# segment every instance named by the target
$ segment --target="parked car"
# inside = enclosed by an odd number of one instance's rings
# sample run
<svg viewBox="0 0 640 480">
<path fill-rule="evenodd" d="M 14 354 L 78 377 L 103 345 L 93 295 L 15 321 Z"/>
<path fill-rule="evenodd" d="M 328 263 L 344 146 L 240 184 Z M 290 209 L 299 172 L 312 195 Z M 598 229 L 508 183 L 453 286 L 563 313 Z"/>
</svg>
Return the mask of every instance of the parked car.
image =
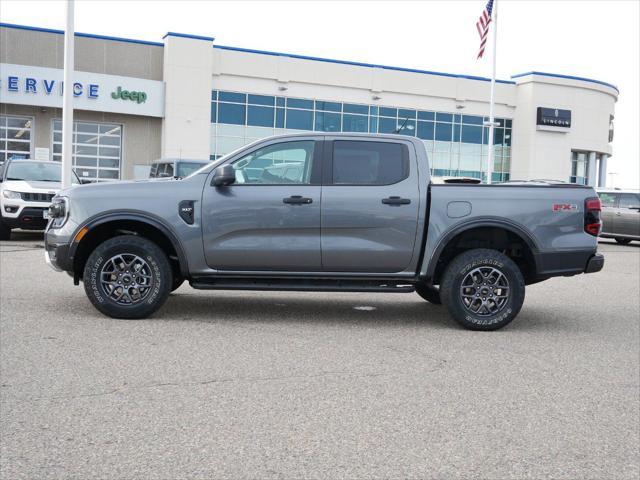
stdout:
<svg viewBox="0 0 640 480">
<path fill-rule="evenodd" d="M 640 193 L 636 191 L 615 189 L 598 189 L 598 194 L 602 203 L 602 214 L 603 228 L 600 236 L 606 238 L 614 238 L 619 244 L 628 244 L 633 240 L 640 241 Z"/>
<path fill-rule="evenodd" d="M 93 185 L 61 192 L 55 197 L 45 241 L 46 260 L 55 269 L 67 271 L 78 285 L 83 280 L 86 294 L 99 311 L 115 318 L 144 318 L 156 311 L 185 279 L 196 289 L 388 292 L 414 292 L 433 304 L 443 303 L 462 326 L 477 330 L 494 330 L 511 322 L 523 305 L 526 285 L 554 277 L 601 271 L 605 259 L 597 251 L 597 236 L 600 231 L 600 201 L 592 187 L 534 182 L 515 182 L 493 185 L 463 184 L 432 184 L 426 149 L 421 140 L 399 135 L 344 134 L 289 135 L 260 140 L 228 155 L 182 180 L 169 182 L 125 182 Z"/>
<path fill-rule="evenodd" d="M 47 223 L 47 213 L 51 200 L 61 187 L 61 162 L 24 160 L 9 160 L 0 167 L 0 240 L 9 240 L 12 229 L 17 228 L 29 230 L 44 230 Z M 74 183 L 80 183 L 77 177 L 73 172 Z"/>
<path fill-rule="evenodd" d="M 152 163 L 148 178 L 184 178 L 210 162 L 209 160 L 181 159 L 161 159 Z"/>
</svg>

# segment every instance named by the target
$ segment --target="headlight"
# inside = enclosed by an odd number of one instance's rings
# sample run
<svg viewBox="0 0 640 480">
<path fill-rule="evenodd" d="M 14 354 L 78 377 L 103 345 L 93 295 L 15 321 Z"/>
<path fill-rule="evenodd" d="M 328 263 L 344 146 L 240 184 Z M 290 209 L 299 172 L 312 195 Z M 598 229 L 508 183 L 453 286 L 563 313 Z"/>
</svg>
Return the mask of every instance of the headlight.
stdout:
<svg viewBox="0 0 640 480">
<path fill-rule="evenodd" d="M 8 199 L 22 199 L 21 194 L 22 193 L 13 191 L 7 190 L 3 190 L 3 196 Z"/>
<path fill-rule="evenodd" d="M 66 197 L 61 197 L 57 196 L 52 199 L 52 202 L 49 208 L 48 213 L 49 218 L 54 219 L 51 226 L 54 228 L 58 228 L 63 226 L 67 219 L 69 215 L 68 200 Z"/>
</svg>

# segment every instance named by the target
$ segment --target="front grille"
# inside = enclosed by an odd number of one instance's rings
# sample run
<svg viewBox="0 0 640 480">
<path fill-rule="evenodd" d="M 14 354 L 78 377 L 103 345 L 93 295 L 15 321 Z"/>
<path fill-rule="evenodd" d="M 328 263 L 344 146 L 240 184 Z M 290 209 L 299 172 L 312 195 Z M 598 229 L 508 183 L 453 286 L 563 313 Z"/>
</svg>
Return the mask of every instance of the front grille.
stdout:
<svg viewBox="0 0 640 480">
<path fill-rule="evenodd" d="M 50 203 L 54 195 L 55 194 L 41 193 L 21 192 L 21 196 L 23 200 L 33 202 L 45 202 Z"/>
</svg>

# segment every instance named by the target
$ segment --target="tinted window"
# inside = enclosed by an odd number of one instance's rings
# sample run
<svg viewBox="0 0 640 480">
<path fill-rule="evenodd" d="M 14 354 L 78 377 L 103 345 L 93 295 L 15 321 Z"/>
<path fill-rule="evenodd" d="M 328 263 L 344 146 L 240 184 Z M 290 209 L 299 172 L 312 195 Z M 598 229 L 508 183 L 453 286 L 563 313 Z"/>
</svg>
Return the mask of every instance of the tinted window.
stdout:
<svg viewBox="0 0 640 480">
<path fill-rule="evenodd" d="M 362 185 L 387 185 L 396 183 L 408 177 L 409 173 L 409 160 L 407 146 L 397 143 L 354 141 L 335 141 L 333 148 L 333 184 Z"/>
<path fill-rule="evenodd" d="M 337 113 L 319 112 L 315 112 L 315 130 L 320 131 L 339 132 L 341 127 L 340 124 L 341 115 Z"/>
<path fill-rule="evenodd" d="M 234 124 L 241 125 L 245 125 L 245 105 L 237 104 L 224 103 L 220 103 L 218 107 L 218 121 L 221 123 Z"/>
<path fill-rule="evenodd" d="M 345 113 L 352 113 L 368 115 L 368 107 L 367 105 L 345 104 L 344 104 L 343 108 Z"/>
<path fill-rule="evenodd" d="M 274 109 L 270 107 L 254 106 L 249 105 L 248 110 L 248 119 L 247 124 L 252 126 L 256 126 L 273 127 L 274 123 Z"/>
<path fill-rule="evenodd" d="M 313 111 L 287 109 L 286 116 L 286 128 L 290 129 L 307 130 L 313 130 Z"/>
<path fill-rule="evenodd" d="M 624 193 L 620 195 L 619 208 L 640 208 L 640 196 L 637 194 Z"/>
<path fill-rule="evenodd" d="M 611 207 L 615 206 L 616 200 L 616 195 L 611 193 L 606 193 L 602 192 L 604 193 L 599 193 L 599 196 L 601 200 L 602 205 L 606 207 Z"/>
<path fill-rule="evenodd" d="M 343 126 L 342 130 L 345 132 L 368 132 L 368 117 L 363 115 L 359 115 L 343 114 Z"/>
<path fill-rule="evenodd" d="M 236 184 L 310 184 L 312 168 L 314 145 L 314 141 L 307 140 L 303 141 L 288 142 L 267 146 L 251 153 L 234 162 L 233 166 L 236 171 Z"/>
</svg>

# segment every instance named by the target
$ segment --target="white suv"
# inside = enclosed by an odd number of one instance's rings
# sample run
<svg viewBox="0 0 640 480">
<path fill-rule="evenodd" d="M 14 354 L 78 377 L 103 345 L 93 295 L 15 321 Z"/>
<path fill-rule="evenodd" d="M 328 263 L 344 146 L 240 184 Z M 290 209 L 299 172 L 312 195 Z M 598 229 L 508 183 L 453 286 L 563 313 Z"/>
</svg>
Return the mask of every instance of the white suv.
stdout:
<svg viewBox="0 0 640 480">
<path fill-rule="evenodd" d="M 44 230 L 47 223 L 46 215 L 52 198 L 61 189 L 61 163 L 50 161 L 11 160 L 0 167 L 0 240 L 9 240 L 12 228 L 18 228 L 30 230 Z M 79 183 L 74 173 L 74 181 Z"/>
</svg>

